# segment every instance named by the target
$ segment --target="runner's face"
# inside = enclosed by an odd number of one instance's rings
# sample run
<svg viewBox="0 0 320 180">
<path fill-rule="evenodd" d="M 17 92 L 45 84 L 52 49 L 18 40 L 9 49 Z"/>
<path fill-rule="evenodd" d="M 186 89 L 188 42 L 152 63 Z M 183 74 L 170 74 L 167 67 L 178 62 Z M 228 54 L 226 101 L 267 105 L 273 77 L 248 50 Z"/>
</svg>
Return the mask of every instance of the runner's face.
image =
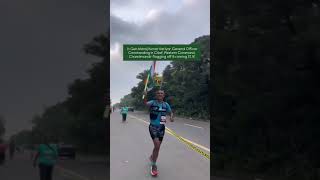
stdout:
<svg viewBox="0 0 320 180">
<path fill-rule="evenodd" d="M 157 100 L 163 100 L 164 98 L 164 91 L 158 91 L 157 90 L 156 95 Z"/>
</svg>

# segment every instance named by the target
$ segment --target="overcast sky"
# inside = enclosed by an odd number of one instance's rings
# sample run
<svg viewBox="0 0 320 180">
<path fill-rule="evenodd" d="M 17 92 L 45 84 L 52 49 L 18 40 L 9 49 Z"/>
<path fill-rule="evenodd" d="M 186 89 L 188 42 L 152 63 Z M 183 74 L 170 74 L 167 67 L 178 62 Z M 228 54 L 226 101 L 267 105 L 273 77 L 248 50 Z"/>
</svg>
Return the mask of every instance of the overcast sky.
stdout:
<svg viewBox="0 0 320 180">
<path fill-rule="evenodd" d="M 152 43 L 157 44 L 187 44 L 193 42 L 195 38 L 204 35 L 209 35 L 210 31 L 210 0 L 124 0 L 111 0 L 110 4 L 111 8 L 110 22 L 111 46 L 110 52 L 111 78 L 111 96 L 112 104 L 119 102 L 123 96 L 130 93 L 132 87 L 136 86 L 139 81 L 136 77 L 137 74 L 150 67 L 151 62 L 123 62 L 122 57 L 122 45 L 131 43 L 134 44 L 148 44 Z M 157 62 L 157 72 L 161 73 L 168 62 Z"/>
<path fill-rule="evenodd" d="M 82 48 L 84 44 L 89 42 L 94 36 L 107 31 L 109 27 L 109 22 L 108 18 L 109 12 L 109 3 L 105 0 L 1 0 L 0 3 L 0 114 L 4 116 L 7 122 L 6 127 L 9 135 L 26 127 L 30 127 L 30 120 L 34 114 L 42 112 L 44 106 L 49 106 L 63 100 L 67 95 L 67 87 L 75 78 L 86 78 L 86 69 L 90 68 L 91 63 L 99 60 L 83 53 Z"/>
</svg>

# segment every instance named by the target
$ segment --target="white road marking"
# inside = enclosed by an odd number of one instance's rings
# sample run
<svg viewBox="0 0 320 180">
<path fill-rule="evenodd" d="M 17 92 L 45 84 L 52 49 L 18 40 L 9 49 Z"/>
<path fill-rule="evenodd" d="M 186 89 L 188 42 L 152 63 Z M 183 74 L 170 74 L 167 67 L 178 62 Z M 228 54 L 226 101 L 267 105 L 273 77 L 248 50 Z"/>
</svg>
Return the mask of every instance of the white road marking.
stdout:
<svg viewBox="0 0 320 180">
<path fill-rule="evenodd" d="M 182 138 L 186 141 L 196 146 L 198 146 L 198 147 L 203 149 L 209 152 L 210 152 L 210 149 L 203 146 L 192 141 L 185 138 L 181 136 L 181 138 Z M 145 121 L 144 120 L 139 118 L 132 115 L 129 115 L 129 116 L 142 122 L 146 124 L 149 124 L 149 122 Z M 169 132 L 168 133 L 173 136 L 173 134 Z M 168 129 L 171 131 L 172 131 L 172 130 L 166 127 Z"/>
<path fill-rule="evenodd" d="M 86 180 L 91 180 L 89 179 L 88 178 L 81 175 L 73 171 L 63 168 L 60 166 L 56 167 L 59 169 L 60 169 L 64 176 L 68 175 L 71 176 L 79 178 L 77 179 Z"/>
<path fill-rule="evenodd" d="M 185 125 L 197 128 L 203 129 L 203 127 L 201 127 L 189 124 L 184 123 L 184 125 Z"/>
</svg>

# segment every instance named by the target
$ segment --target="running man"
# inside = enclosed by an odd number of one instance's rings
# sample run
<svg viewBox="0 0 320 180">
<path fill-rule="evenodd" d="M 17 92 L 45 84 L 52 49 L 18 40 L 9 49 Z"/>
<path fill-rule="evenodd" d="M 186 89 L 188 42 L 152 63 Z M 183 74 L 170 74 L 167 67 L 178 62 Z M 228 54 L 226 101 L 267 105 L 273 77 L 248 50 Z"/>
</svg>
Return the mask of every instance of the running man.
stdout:
<svg viewBox="0 0 320 180">
<path fill-rule="evenodd" d="M 156 162 L 157 160 L 160 148 L 165 132 L 166 115 L 169 113 L 170 115 L 170 121 L 172 122 L 174 121 L 173 117 L 173 113 L 169 104 L 168 103 L 163 101 L 165 94 L 163 90 L 157 90 L 156 93 L 156 100 L 146 101 L 148 100 L 144 99 L 145 104 L 149 107 L 150 115 L 149 133 L 153 141 L 154 145 L 153 151 L 149 159 L 150 159 L 151 163 L 151 174 L 152 176 L 156 176 L 158 174 Z M 145 93 L 145 98 L 146 96 L 146 91 Z"/>
<path fill-rule="evenodd" d="M 54 167 L 57 162 L 58 158 L 58 148 L 56 145 L 48 143 L 48 138 L 44 136 L 42 140 L 43 141 L 39 146 L 36 153 L 35 158 L 34 156 L 33 166 L 36 167 L 38 163 L 40 179 L 41 180 L 52 180 L 52 176 Z"/>
<path fill-rule="evenodd" d="M 125 106 L 121 108 L 120 113 L 121 115 L 122 113 L 122 122 L 125 122 L 126 120 L 127 115 L 128 111 L 128 107 Z"/>
</svg>

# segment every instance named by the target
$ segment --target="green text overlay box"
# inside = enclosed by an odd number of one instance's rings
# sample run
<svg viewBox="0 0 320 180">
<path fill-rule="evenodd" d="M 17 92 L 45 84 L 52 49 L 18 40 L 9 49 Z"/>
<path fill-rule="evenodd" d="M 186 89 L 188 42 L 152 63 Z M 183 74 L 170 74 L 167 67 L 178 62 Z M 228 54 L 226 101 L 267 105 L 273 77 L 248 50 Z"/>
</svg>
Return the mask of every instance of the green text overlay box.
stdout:
<svg viewBox="0 0 320 180">
<path fill-rule="evenodd" d="M 123 60 L 126 61 L 199 61 L 200 59 L 200 49 L 198 45 L 193 44 L 191 45 L 177 44 L 163 45 L 165 44 L 160 45 L 150 44 L 124 44 L 123 47 Z"/>
</svg>

